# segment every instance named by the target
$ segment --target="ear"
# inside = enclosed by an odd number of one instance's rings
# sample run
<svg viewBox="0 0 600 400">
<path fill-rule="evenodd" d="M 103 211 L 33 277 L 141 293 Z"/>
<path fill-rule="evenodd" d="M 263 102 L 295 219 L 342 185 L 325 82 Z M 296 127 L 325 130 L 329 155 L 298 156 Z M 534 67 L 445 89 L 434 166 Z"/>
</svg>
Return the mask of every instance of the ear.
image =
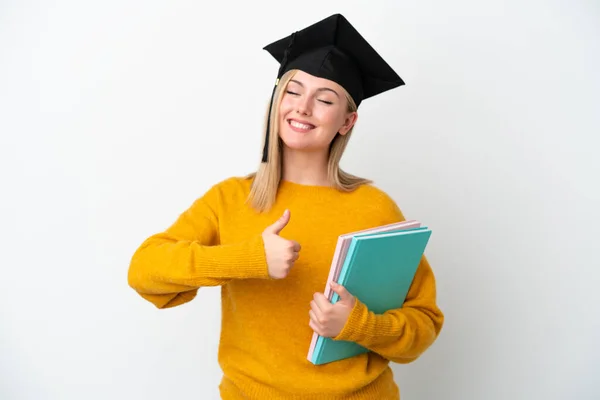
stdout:
<svg viewBox="0 0 600 400">
<path fill-rule="evenodd" d="M 356 111 L 348 114 L 345 119 L 344 123 L 338 132 L 340 135 L 344 135 L 353 127 L 356 122 L 358 117 L 358 113 Z"/>
</svg>

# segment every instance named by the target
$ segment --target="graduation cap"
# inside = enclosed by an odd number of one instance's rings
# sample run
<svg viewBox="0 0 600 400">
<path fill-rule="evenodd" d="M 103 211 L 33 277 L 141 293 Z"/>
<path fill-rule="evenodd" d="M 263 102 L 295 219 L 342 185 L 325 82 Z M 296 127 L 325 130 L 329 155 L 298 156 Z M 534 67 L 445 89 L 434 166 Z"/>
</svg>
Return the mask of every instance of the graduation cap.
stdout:
<svg viewBox="0 0 600 400">
<path fill-rule="evenodd" d="M 294 69 L 301 70 L 311 75 L 336 82 L 347 91 L 358 107 L 363 100 L 399 86 L 405 83 L 388 64 L 348 21 L 342 14 L 335 14 L 264 47 L 280 64 L 276 82 L 271 99 L 270 108 L 272 108 L 273 97 L 280 78 L 288 71 Z M 268 154 L 268 135 L 271 110 L 269 112 L 262 162 L 266 162 Z"/>
</svg>

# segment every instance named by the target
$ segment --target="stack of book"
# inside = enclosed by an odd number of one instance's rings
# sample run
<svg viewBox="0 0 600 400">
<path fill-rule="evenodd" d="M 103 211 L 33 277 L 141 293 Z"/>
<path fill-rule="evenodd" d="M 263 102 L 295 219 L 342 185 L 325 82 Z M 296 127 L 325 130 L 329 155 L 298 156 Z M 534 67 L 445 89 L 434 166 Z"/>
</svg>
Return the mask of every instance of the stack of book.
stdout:
<svg viewBox="0 0 600 400">
<path fill-rule="evenodd" d="M 377 314 L 382 314 L 389 310 L 402 307 L 431 235 L 431 230 L 414 220 L 410 220 L 341 235 L 338 240 L 324 294 L 334 305 L 340 298 L 331 288 L 329 282 L 336 282 L 344 287 L 354 296 L 367 306 L 369 310 Z M 352 357 L 370 351 L 356 343 L 327 338 L 314 333 L 307 356 L 308 360 L 315 365 L 324 364 Z"/>
</svg>

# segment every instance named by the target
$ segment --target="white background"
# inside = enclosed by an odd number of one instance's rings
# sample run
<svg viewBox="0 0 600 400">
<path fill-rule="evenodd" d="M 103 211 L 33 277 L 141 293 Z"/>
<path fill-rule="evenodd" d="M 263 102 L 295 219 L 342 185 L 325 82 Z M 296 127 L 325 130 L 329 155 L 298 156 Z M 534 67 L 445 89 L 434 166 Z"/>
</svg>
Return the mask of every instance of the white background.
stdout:
<svg viewBox="0 0 600 400">
<path fill-rule="evenodd" d="M 407 85 L 361 104 L 359 122 L 342 165 L 348 171 L 371 178 L 397 201 L 407 217 L 421 220 L 434 230 L 427 253 L 437 275 L 440 305 L 446 314 L 446 325 L 436 344 L 414 364 L 393 367 L 404 399 L 598 399 L 600 367 L 599 256 L 600 164 L 597 153 L 600 142 L 600 7 L 596 1 L 308 1 L 298 2 L 102 1 L 2 1 L 0 5 L 0 238 L 0 397 L 4 399 L 217 399 L 221 374 L 216 361 L 220 312 L 217 288 L 201 290 L 194 302 L 171 310 L 157 310 L 126 286 L 129 258 L 144 238 L 167 227 L 194 199 L 219 180 L 253 171 L 259 162 L 263 117 L 278 65 L 261 47 L 336 12 L 342 12 L 406 80 Z"/>
</svg>

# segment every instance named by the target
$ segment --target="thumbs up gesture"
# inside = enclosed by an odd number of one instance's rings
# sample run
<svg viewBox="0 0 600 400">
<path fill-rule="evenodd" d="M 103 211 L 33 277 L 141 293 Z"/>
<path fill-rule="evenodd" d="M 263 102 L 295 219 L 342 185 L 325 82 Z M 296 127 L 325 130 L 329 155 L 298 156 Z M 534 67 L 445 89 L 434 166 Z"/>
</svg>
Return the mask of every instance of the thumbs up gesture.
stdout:
<svg viewBox="0 0 600 400">
<path fill-rule="evenodd" d="M 299 252 L 301 248 L 300 244 L 294 241 L 288 240 L 279 236 L 280 232 L 286 227 L 290 220 L 290 213 L 287 209 L 280 218 L 264 230 L 262 235 L 265 249 L 269 275 L 273 278 L 280 279 L 287 277 L 294 263 L 299 257 Z"/>
</svg>

